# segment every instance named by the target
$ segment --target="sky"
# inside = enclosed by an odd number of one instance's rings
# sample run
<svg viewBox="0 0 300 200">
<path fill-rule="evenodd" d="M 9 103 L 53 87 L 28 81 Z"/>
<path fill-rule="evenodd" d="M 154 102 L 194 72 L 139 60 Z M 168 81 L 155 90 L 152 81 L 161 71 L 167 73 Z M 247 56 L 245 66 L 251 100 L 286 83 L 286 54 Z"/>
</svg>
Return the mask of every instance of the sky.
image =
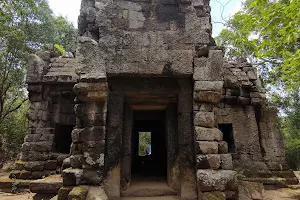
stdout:
<svg viewBox="0 0 300 200">
<path fill-rule="evenodd" d="M 220 23 L 224 23 L 224 19 L 226 20 L 241 8 L 241 4 L 243 0 L 211 0 L 211 7 L 213 30 L 213 36 L 217 36 L 220 32 L 224 26 Z M 77 19 L 79 14 L 80 8 L 81 0 L 48 0 L 51 8 L 54 12 L 55 15 L 61 15 L 65 17 L 70 21 L 77 27 Z M 223 7 L 225 7 L 224 12 L 221 11 Z M 223 17 L 222 18 L 222 13 L 223 13 Z"/>
</svg>

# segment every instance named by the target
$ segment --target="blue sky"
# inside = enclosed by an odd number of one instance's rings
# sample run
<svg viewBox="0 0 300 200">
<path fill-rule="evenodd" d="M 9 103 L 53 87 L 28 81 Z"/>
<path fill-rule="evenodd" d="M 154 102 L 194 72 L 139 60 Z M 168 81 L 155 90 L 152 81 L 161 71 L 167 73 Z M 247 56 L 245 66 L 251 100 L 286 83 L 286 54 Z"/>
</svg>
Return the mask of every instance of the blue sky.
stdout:
<svg viewBox="0 0 300 200">
<path fill-rule="evenodd" d="M 223 19 L 227 19 L 241 8 L 241 2 L 244 0 L 211 0 L 212 15 L 213 29 L 213 36 L 216 36 L 221 31 L 223 26 L 220 24 L 215 22 L 224 22 L 224 21 L 221 16 L 222 11 L 222 7 L 225 6 L 225 8 L 223 14 Z M 79 14 L 81 0 L 48 0 L 50 6 L 56 15 L 60 15 L 65 16 L 69 19 L 68 20 L 73 22 L 76 27 L 77 25 L 77 18 Z"/>
</svg>

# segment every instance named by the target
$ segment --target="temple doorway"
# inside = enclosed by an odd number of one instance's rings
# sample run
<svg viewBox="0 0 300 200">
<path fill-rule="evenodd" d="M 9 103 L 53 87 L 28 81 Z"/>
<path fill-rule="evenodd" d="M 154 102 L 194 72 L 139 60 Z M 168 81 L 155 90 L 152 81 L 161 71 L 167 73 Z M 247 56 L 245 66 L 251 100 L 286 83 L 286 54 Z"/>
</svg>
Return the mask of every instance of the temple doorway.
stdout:
<svg viewBox="0 0 300 200">
<path fill-rule="evenodd" d="M 185 196 L 189 195 L 191 186 L 196 184 L 196 176 L 194 168 L 195 164 L 195 153 L 193 148 L 194 144 L 194 133 L 192 127 L 192 82 L 190 78 L 180 78 L 154 77 L 151 79 L 144 77 L 135 78 L 131 77 L 110 77 L 108 80 L 110 90 L 108 104 L 106 137 L 105 170 L 107 174 L 106 179 L 106 187 L 108 191 L 111 191 L 111 195 L 117 198 L 122 197 L 140 197 L 144 195 L 151 196 L 177 196 L 175 195 Z"/>
<path fill-rule="evenodd" d="M 167 174 L 167 155 L 166 140 L 165 115 L 165 111 L 134 111 L 133 131 L 132 136 L 132 164 L 131 166 L 132 178 L 149 178 L 154 177 L 166 180 Z"/>
</svg>

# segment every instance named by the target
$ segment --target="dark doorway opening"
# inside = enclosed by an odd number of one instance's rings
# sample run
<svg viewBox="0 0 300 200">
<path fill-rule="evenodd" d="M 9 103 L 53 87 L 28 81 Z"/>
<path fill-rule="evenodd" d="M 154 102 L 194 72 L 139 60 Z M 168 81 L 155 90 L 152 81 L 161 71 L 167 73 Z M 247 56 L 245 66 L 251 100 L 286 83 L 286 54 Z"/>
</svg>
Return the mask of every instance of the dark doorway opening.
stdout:
<svg viewBox="0 0 300 200">
<path fill-rule="evenodd" d="M 55 126 L 55 131 L 54 144 L 55 152 L 58 153 L 69 154 L 70 152 L 70 147 L 72 142 L 72 138 L 71 135 L 74 125 L 65 125 L 56 123 Z"/>
<path fill-rule="evenodd" d="M 232 124 L 218 124 L 218 128 L 220 129 L 223 134 L 223 140 L 227 142 L 228 144 L 228 152 L 231 153 L 235 153 L 235 145 L 234 140 L 233 129 Z"/>
<path fill-rule="evenodd" d="M 131 169 L 133 177 L 160 177 L 166 179 L 167 175 L 167 153 L 166 142 L 165 119 L 165 111 L 135 111 L 134 114 L 133 130 L 132 139 L 132 150 L 133 154 L 132 159 L 132 169 Z"/>
</svg>

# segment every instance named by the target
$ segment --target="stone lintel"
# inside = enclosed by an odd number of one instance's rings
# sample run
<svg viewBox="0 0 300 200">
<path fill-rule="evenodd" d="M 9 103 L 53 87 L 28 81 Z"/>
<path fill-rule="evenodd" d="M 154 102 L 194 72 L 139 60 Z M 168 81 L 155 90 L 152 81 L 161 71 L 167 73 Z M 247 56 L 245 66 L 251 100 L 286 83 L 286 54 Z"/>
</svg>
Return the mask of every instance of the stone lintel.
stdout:
<svg viewBox="0 0 300 200">
<path fill-rule="evenodd" d="M 74 85 L 74 91 L 79 101 L 88 102 L 105 102 L 107 101 L 108 93 L 108 87 L 106 82 L 100 83 L 93 83 L 81 82 Z"/>
</svg>

